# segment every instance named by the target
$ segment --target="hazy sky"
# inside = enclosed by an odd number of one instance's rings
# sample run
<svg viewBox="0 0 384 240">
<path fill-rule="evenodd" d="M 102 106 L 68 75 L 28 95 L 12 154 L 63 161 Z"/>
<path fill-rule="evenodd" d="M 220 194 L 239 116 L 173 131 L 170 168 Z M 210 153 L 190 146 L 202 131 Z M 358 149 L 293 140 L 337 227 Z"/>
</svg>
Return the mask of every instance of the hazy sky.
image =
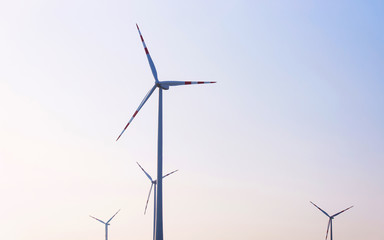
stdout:
<svg viewBox="0 0 384 240">
<path fill-rule="evenodd" d="M 157 90 L 119 141 L 114 141 L 154 82 L 135 25 L 139 24 L 158 71 L 159 80 L 197 80 L 218 81 L 215 85 L 176 87 L 164 92 L 164 172 L 180 169 L 164 181 L 164 235 L 167 240 L 222 239 L 307 240 L 324 239 L 328 219 L 308 202 L 313 201 L 331 214 L 353 205 L 352 209 L 336 217 L 334 221 L 334 237 L 338 239 L 359 240 L 382 240 L 384 236 L 384 63 L 384 1 L 166 1 L 6 0 L 0 2 L 0 193 L 0 230 L 2 239 L 17 240 L 65 240 L 104 239 L 103 225 L 88 217 L 89 213 L 106 221 L 121 207 L 121 211 L 111 222 L 109 239 L 152 239 L 153 203 L 151 199 L 147 216 L 143 213 L 150 182 L 135 164 L 137 160 L 154 177 L 156 172 L 157 111 L 158 95 Z"/>
</svg>

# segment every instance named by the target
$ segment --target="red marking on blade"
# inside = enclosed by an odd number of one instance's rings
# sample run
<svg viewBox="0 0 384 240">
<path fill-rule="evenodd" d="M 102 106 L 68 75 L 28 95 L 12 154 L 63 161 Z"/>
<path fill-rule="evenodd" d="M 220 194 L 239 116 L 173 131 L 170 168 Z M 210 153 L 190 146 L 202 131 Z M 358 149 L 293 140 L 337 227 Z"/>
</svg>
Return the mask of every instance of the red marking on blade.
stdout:
<svg viewBox="0 0 384 240">
<path fill-rule="evenodd" d="M 212 83 L 217 83 L 215 82 L 209 82 Z"/>
<path fill-rule="evenodd" d="M 200 81 L 198 81 L 197 84 L 204 84 L 204 82 Z"/>
<path fill-rule="evenodd" d="M 133 116 L 133 118 L 137 115 L 138 111 L 136 111 Z"/>
<path fill-rule="evenodd" d="M 149 52 L 147 48 L 145 48 L 146 55 L 147 54 L 149 54 Z"/>
<path fill-rule="evenodd" d="M 185 84 L 186 85 L 192 84 L 192 82 L 190 81 L 186 81 Z"/>
<path fill-rule="evenodd" d="M 144 41 L 144 40 L 141 34 L 140 37 L 142 41 L 143 43 Z"/>
<path fill-rule="evenodd" d="M 136 24 L 138 31 L 139 29 L 138 24 Z"/>
</svg>

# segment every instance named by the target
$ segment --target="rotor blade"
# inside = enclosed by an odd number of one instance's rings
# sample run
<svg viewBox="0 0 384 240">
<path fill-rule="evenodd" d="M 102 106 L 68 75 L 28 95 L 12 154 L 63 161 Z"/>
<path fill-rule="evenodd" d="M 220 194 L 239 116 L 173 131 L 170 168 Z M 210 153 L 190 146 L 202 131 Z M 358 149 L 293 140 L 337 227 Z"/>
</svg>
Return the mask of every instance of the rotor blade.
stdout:
<svg viewBox="0 0 384 240">
<path fill-rule="evenodd" d="M 98 221 L 104 224 L 107 224 L 105 222 L 101 220 L 90 215 L 88 215 L 92 218 L 93 218 Z"/>
<path fill-rule="evenodd" d="M 350 207 L 344 210 L 333 215 L 332 217 L 334 217 L 344 212 L 353 207 L 353 206 Z"/>
<path fill-rule="evenodd" d="M 330 217 L 327 213 L 315 204 L 312 202 L 311 203 L 322 212 L 329 217 Z"/>
<path fill-rule="evenodd" d="M 138 113 L 145 103 L 149 98 L 153 92 L 156 88 L 156 85 L 154 85 L 150 91 L 149 91 L 140 104 L 138 108 L 133 115 L 121 133 L 116 140 L 117 141 L 122 135 L 126 129 Z"/>
<path fill-rule="evenodd" d="M 153 181 L 151 177 L 141 166 L 138 162 L 136 162 L 141 169 L 146 175 L 150 180 L 152 182 Z"/>
<path fill-rule="evenodd" d="M 121 209 L 119 209 L 107 222 L 107 224 L 110 222 Z"/>
<path fill-rule="evenodd" d="M 163 176 L 163 178 L 164 178 L 178 171 L 179 170 L 174 170 L 176 171 L 173 171 Z"/>
<path fill-rule="evenodd" d="M 156 82 L 160 82 L 158 80 L 157 72 L 154 64 L 152 59 L 150 55 L 147 47 L 144 40 L 140 30 L 137 24 L 136 24 L 138 31 L 139 32 L 142 43 L 147 57 L 151 70 Z"/>
<path fill-rule="evenodd" d="M 213 81 L 163 81 L 162 80 L 161 85 L 166 86 L 175 86 L 184 85 L 201 84 L 206 84 L 217 83 Z"/>
<path fill-rule="evenodd" d="M 144 214 L 145 216 L 146 212 L 146 211 L 148 203 L 151 193 L 154 183 L 152 183 L 150 189 L 146 203 Z"/>
<path fill-rule="evenodd" d="M 330 226 L 331 222 L 331 219 L 329 219 L 329 221 L 327 229 L 326 236 L 325 240 L 327 240 L 327 238 Z"/>
</svg>

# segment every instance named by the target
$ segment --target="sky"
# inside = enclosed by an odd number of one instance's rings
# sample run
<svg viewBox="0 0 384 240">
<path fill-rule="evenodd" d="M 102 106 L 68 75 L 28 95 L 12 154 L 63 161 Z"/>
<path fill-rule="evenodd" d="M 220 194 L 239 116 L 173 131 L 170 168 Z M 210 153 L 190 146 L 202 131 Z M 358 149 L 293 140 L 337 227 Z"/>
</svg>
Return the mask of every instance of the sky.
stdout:
<svg viewBox="0 0 384 240">
<path fill-rule="evenodd" d="M 353 205 L 351 209 L 335 218 L 333 223 L 335 239 L 384 239 L 384 124 L 384 28 L 384 1 L 214 1 L 163 1 L 17 0 L 0 2 L 0 193 L 0 231 L 3 239 L 20 240 L 34 239 L 55 240 L 104 239 L 104 227 L 88 215 L 107 220 L 120 208 L 109 229 L 109 239 L 148 239 L 152 237 L 153 203 L 151 198 L 147 215 L 143 214 L 150 183 L 137 166 L 138 161 L 153 177 L 156 173 L 158 92 L 153 94 L 119 141 L 115 140 L 154 82 L 135 24 L 139 25 L 157 69 L 159 80 L 195 80 L 218 81 L 213 85 L 176 87 L 164 92 L 164 173 L 178 169 L 176 173 L 164 180 L 164 239 L 250 239 L 280 240 L 285 239 L 324 239 L 328 218 L 309 203 L 313 201 L 331 215 Z"/>
</svg>

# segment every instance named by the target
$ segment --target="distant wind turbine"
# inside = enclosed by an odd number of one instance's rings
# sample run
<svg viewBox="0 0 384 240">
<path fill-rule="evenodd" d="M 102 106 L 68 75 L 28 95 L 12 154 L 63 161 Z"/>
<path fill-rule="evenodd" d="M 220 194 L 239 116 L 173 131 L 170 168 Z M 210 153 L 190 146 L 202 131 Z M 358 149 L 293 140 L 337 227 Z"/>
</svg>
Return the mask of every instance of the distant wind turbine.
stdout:
<svg viewBox="0 0 384 240">
<path fill-rule="evenodd" d="M 333 240 L 333 231 L 332 222 L 333 218 L 342 213 L 353 207 L 354 206 L 352 206 L 337 213 L 331 216 L 315 204 L 312 201 L 311 203 L 322 212 L 328 217 L 329 217 L 328 227 L 327 228 L 326 237 L 325 239 L 327 240 L 329 229 L 330 231 L 330 240 Z"/>
<path fill-rule="evenodd" d="M 98 221 L 104 224 L 105 226 L 105 240 L 108 240 L 108 226 L 110 225 L 109 223 L 115 216 L 120 210 L 120 209 L 106 222 L 105 222 L 101 220 L 90 215 L 91 218 L 93 218 Z"/>
<path fill-rule="evenodd" d="M 159 90 L 159 97 L 158 120 L 158 148 L 157 171 L 157 183 L 155 187 L 157 189 L 156 193 L 156 197 L 155 232 L 155 240 L 163 240 L 163 194 L 162 181 L 163 163 L 162 159 L 163 153 L 163 125 L 162 127 L 163 112 L 162 91 L 168 89 L 173 86 L 187 85 L 196 84 L 203 84 L 216 83 L 209 81 L 159 81 L 156 68 L 145 43 L 143 37 L 137 24 L 136 24 L 150 67 L 155 81 L 154 85 L 149 91 L 142 101 L 137 109 L 116 140 L 117 141 L 122 135 L 143 106 L 150 97 L 157 87 Z"/>
<path fill-rule="evenodd" d="M 141 169 L 145 174 L 151 182 L 151 185 L 147 200 L 146 202 L 144 214 L 146 214 L 147 207 L 150 196 L 152 191 L 153 185 L 155 185 L 154 192 L 154 224 L 153 235 L 153 239 L 155 239 L 155 220 L 156 210 L 156 188 L 157 180 L 153 180 L 151 176 L 144 170 L 138 162 L 136 162 Z M 178 171 L 179 170 L 175 170 L 163 176 L 163 178 L 164 178 Z"/>
</svg>

